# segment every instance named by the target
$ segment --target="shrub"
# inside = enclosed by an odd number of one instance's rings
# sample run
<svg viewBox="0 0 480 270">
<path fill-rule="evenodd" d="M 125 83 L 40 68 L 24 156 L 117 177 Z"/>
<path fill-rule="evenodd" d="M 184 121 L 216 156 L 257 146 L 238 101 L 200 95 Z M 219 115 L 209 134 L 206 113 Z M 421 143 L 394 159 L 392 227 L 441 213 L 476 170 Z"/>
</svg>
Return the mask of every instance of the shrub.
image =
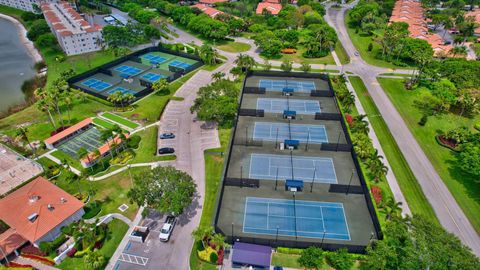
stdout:
<svg viewBox="0 0 480 270">
<path fill-rule="evenodd" d="M 210 262 L 214 264 L 217 264 L 218 257 L 217 253 L 213 252 L 210 254 Z"/>
<path fill-rule="evenodd" d="M 351 127 L 353 124 L 354 120 L 352 115 L 348 114 L 345 115 L 346 121 L 349 125 Z"/>
<path fill-rule="evenodd" d="M 201 251 L 205 250 L 205 248 L 202 241 L 197 241 L 195 242 L 196 248 L 197 251 Z"/>
<path fill-rule="evenodd" d="M 216 254 L 216 250 L 208 246 L 205 250 L 201 251 L 197 251 L 198 257 L 202 260 L 206 262 L 210 262 L 211 254 L 214 253 Z"/>
<path fill-rule="evenodd" d="M 377 186 L 372 186 L 371 188 L 371 192 L 373 196 L 375 202 L 377 206 L 381 204 L 382 200 L 382 190 Z"/>
<path fill-rule="evenodd" d="M 298 261 L 298 263 L 302 266 L 306 268 L 315 269 L 321 269 L 323 264 L 323 260 L 324 254 L 322 249 L 315 247 L 310 247 L 302 251 L 300 258 L 299 256 Z"/>
<path fill-rule="evenodd" d="M 373 48 L 373 44 L 371 43 L 369 43 L 367 50 L 370 51 L 372 51 Z"/>
<path fill-rule="evenodd" d="M 427 115 L 423 115 L 418 124 L 421 126 L 425 126 L 425 124 L 426 124 L 428 120 L 428 116 Z"/>
<path fill-rule="evenodd" d="M 340 249 L 335 252 L 331 252 L 327 254 L 327 260 L 329 264 L 333 267 L 338 270 L 347 270 L 351 269 L 354 264 L 354 259 L 348 252 L 346 248 L 341 248 L 343 249 Z"/>
<path fill-rule="evenodd" d="M 84 207 L 85 214 L 81 217 L 84 219 L 90 219 L 96 216 L 101 210 L 101 203 L 97 201 L 93 201 L 85 206 Z"/>
<path fill-rule="evenodd" d="M 48 242 L 44 241 L 46 242 L 41 242 L 39 245 L 39 249 L 44 253 L 49 254 L 53 250 L 51 245 L 50 242 Z"/>
<path fill-rule="evenodd" d="M 476 127 L 474 128 L 480 131 L 480 122 L 477 122 L 474 127 Z"/>
<path fill-rule="evenodd" d="M 141 140 L 141 137 L 138 135 L 131 135 L 133 136 L 129 137 L 127 144 L 127 147 L 130 148 L 134 149 L 138 148 L 139 144 Z"/>
<path fill-rule="evenodd" d="M 61 229 L 61 232 L 67 235 L 72 235 L 73 233 L 73 229 L 74 223 L 71 223 L 71 224 L 67 226 L 63 226 Z"/>
</svg>

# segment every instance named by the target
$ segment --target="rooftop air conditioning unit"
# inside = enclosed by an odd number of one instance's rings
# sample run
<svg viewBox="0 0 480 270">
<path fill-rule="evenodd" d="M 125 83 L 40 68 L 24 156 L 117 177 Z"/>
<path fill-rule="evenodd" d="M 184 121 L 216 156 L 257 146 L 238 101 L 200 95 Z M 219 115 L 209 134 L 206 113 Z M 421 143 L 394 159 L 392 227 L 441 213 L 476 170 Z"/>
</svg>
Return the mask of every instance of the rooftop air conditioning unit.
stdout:
<svg viewBox="0 0 480 270">
<path fill-rule="evenodd" d="M 53 211 L 54 210 L 54 206 L 52 204 L 48 204 L 48 206 L 47 206 L 50 211 Z"/>
<path fill-rule="evenodd" d="M 28 220 L 33 223 L 38 217 L 38 213 L 35 213 L 31 214 L 29 217 L 28 215 Z"/>
<path fill-rule="evenodd" d="M 29 197 L 29 201 L 30 203 L 34 203 L 34 202 L 38 201 L 39 197 L 38 195 L 33 195 Z"/>
<path fill-rule="evenodd" d="M 63 197 L 62 198 L 61 196 L 60 201 L 62 204 L 68 201 Z"/>
</svg>

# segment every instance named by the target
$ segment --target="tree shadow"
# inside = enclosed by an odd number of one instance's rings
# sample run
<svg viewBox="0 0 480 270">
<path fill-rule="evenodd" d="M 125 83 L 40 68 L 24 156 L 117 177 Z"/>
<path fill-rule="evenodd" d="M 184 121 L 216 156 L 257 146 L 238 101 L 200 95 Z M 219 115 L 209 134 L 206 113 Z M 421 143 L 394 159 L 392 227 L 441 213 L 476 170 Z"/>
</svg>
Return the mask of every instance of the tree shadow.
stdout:
<svg viewBox="0 0 480 270">
<path fill-rule="evenodd" d="M 448 170 L 452 178 L 463 186 L 465 189 L 466 196 L 472 199 L 477 203 L 480 203 L 480 179 L 475 179 L 475 177 L 462 171 L 462 170 L 458 165 L 457 161 L 455 159 L 457 153 L 453 153 L 453 157 L 446 162 L 449 164 Z"/>
<path fill-rule="evenodd" d="M 199 203 L 199 199 L 200 197 L 197 191 L 194 195 L 192 202 L 192 204 L 184 210 L 184 211 L 179 217 L 178 215 L 177 223 L 183 226 L 184 225 L 190 222 L 190 221 L 197 213 L 197 209 L 200 209 L 201 207 Z"/>
</svg>

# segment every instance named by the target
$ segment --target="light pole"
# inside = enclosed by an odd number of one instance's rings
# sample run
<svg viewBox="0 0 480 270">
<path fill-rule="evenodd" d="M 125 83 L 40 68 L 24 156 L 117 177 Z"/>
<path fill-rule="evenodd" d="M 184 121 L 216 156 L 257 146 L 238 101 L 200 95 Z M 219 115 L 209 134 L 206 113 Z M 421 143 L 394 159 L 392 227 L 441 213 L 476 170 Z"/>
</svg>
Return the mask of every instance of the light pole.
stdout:
<svg viewBox="0 0 480 270">
<path fill-rule="evenodd" d="M 326 231 L 325 230 L 324 228 L 323 232 L 321 244 L 321 248 L 323 248 L 323 245 Z"/>
<path fill-rule="evenodd" d="M 312 179 L 310 192 L 312 193 L 313 190 L 313 186 L 316 174 L 316 165 L 314 168 L 314 173 Z"/>
<path fill-rule="evenodd" d="M 277 166 L 275 181 L 275 190 L 277 190 L 278 180 L 278 172 L 279 168 Z"/>
<path fill-rule="evenodd" d="M 352 168 L 352 173 L 350 178 L 348 186 L 347 187 L 346 194 L 347 196 L 350 188 L 351 182 L 353 178 L 354 174 L 354 170 Z"/>
<path fill-rule="evenodd" d="M 231 225 L 231 231 L 232 245 L 234 241 L 234 222 L 232 222 Z"/>
<path fill-rule="evenodd" d="M 278 240 L 279 227 L 277 224 L 276 229 L 276 237 L 275 241 L 277 244 Z"/>
</svg>

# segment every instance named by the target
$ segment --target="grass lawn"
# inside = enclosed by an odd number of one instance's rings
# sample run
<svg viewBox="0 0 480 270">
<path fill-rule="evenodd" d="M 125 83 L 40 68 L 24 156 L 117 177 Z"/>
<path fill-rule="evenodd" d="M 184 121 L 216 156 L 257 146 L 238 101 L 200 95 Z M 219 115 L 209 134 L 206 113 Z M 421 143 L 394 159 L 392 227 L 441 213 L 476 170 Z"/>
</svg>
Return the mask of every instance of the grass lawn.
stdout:
<svg viewBox="0 0 480 270">
<path fill-rule="evenodd" d="M 205 198 L 200 222 L 200 226 L 211 226 L 215 209 L 216 194 L 219 189 L 220 181 L 222 177 L 224 159 L 226 154 L 225 152 L 229 142 L 232 129 L 219 129 L 219 135 L 221 144 L 221 148 L 206 150 L 204 155 L 205 159 Z M 190 269 L 195 270 L 213 270 L 217 268 L 213 265 L 202 261 L 197 256 L 195 248 L 193 248 L 190 257 Z M 224 152 L 224 155 L 221 155 L 217 152 Z"/>
<path fill-rule="evenodd" d="M 350 58 L 344 48 L 341 42 L 337 42 L 335 47 L 335 51 L 342 65 L 344 64 L 348 64 L 350 62 Z"/>
<path fill-rule="evenodd" d="M 374 40 L 374 36 L 368 36 L 360 31 L 359 33 L 355 33 L 355 29 L 349 27 L 349 20 L 348 11 L 345 15 L 345 22 L 348 34 L 354 46 L 355 46 L 363 60 L 372 65 L 382 67 L 395 69 L 396 68 L 400 68 L 404 69 L 409 67 L 401 67 L 394 64 L 381 59 L 374 57 L 381 52 L 381 46 Z M 368 51 L 368 47 L 371 42 L 373 46 L 372 51 Z"/>
<path fill-rule="evenodd" d="M 79 159 L 73 157 L 60 150 L 58 150 L 51 153 L 52 156 L 55 157 L 61 161 L 66 160 L 68 164 L 78 170 L 82 171 L 83 169 L 79 160 Z"/>
<path fill-rule="evenodd" d="M 139 145 L 138 149 L 135 150 L 135 156 L 129 163 L 133 164 L 138 163 L 158 161 L 165 160 L 174 160 L 176 155 L 166 155 L 158 156 L 156 155 L 157 147 L 158 126 L 154 126 L 141 131 L 134 134 L 138 135 L 142 138 Z"/>
<path fill-rule="evenodd" d="M 114 122 L 132 129 L 139 127 L 139 124 L 135 123 L 117 115 L 112 113 L 106 112 L 102 114 L 102 118 L 103 117 Z"/>
<path fill-rule="evenodd" d="M 145 124 L 149 124 L 158 121 L 167 103 L 172 97 L 175 92 L 189 79 L 198 71 L 194 71 L 176 80 L 170 84 L 169 91 L 161 91 L 150 94 L 134 104 L 135 110 L 123 113 L 119 113 L 120 115 L 131 119 L 138 120 L 143 120 Z"/>
<path fill-rule="evenodd" d="M 246 43 L 241 42 L 237 42 L 229 41 L 224 44 L 222 44 L 216 47 L 220 50 L 233 53 L 239 53 L 248 51 L 251 47 L 251 45 Z"/>
<path fill-rule="evenodd" d="M 138 209 L 138 205 L 130 203 L 127 197 L 127 193 L 131 186 L 130 172 L 132 176 L 147 168 L 131 168 L 129 172 L 125 171 L 110 177 L 104 180 L 96 181 L 89 181 L 83 179 L 79 181 L 70 182 L 65 179 L 66 172 L 64 172 L 56 179 L 54 180 L 55 184 L 71 194 L 79 193 L 80 192 L 85 193 L 93 189 L 93 196 L 90 200 L 97 200 L 101 202 L 102 209 L 98 216 L 102 216 L 111 213 L 120 213 L 133 220 Z M 125 212 L 121 212 L 118 207 L 123 204 L 130 206 Z"/>
<path fill-rule="evenodd" d="M 432 208 L 422 191 L 417 181 L 410 168 L 388 128 L 377 107 L 369 95 L 367 90 L 362 80 L 358 77 L 349 77 L 350 81 L 355 89 L 372 126 L 380 141 L 382 147 L 390 164 L 394 174 L 411 210 L 413 214 L 420 214 L 428 218 L 429 220 L 438 224 L 438 221 Z"/>
<path fill-rule="evenodd" d="M 108 223 L 108 234 L 104 244 L 99 250 L 102 255 L 106 257 L 106 262 L 110 259 L 123 238 L 128 229 L 128 225 L 122 221 L 115 219 Z M 67 257 L 62 263 L 56 266 L 61 269 L 85 269 L 84 262 L 84 258 L 73 258 Z"/>
<path fill-rule="evenodd" d="M 113 123 L 100 118 L 93 118 L 92 122 L 96 125 L 97 125 L 105 129 L 113 129 L 115 125 Z"/>
<path fill-rule="evenodd" d="M 480 233 L 480 219 L 477 217 L 480 212 L 480 187 L 473 177 L 463 174 L 455 165 L 455 153 L 448 149 L 439 145 L 436 141 L 435 136 L 441 131 L 446 131 L 463 126 L 467 126 L 473 130 L 474 123 L 480 121 L 480 114 L 473 119 L 458 116 L 452 113 L 429 117 L 426 124 L 423 128 L 417 124 L 423 114 L 412 104 L 417 97 L 418 92 L 405 90 L 402 79 L 395 79 L 379 78 L 379 82 L 402 117 L 440 176 L 478 233 Z"/>
<path fill-rule="evenodd" d="M 298 269 L 302 269 L 301 265 L 297 262 L 297 261 L 300 256 L 301 255 L 292 254 L 288 254 L 278 253 L 276 252 L 272 254 L 271 264 L 274 266 L 280 266 L 285 267 Z"/>
<path fill-rule="evenodd" d="M 304 48 L 300 47 L 295 54 L 282 54 L 281 58 L 275 59 L 270 59 L 268 60 L 277 61 L 285 61 L 285 60 L 294 62 L 295 63 L 302 63 L 304 62 L 310 64 L 335 64 L 335 62 L 330 52 L 327 56 L 319 58 L 306 58 L 302 56 L 302 55 L 305 50 Z M 262 58 L 267 59 L 263 57 L 262 55 Z"/>
</svg>

